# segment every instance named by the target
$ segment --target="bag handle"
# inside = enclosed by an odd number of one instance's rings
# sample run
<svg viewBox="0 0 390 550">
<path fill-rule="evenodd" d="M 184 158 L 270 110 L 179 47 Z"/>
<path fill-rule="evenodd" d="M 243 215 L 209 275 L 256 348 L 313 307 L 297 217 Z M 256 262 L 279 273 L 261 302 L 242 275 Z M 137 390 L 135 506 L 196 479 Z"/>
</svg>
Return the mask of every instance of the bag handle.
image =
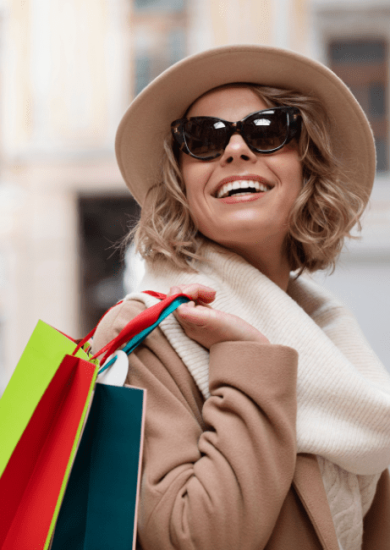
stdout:
<svg viewBox="0 0 390 550">
<path fill-rule="evenodd" d="M 96 331 L 97 327 L 108 312 L 115 307 L 124 302 L 121 300 L 113 306 L 107 310 L 98 322 L 98 323 L 85 337 L 80 340 L 76 340 L 75 343 L 77 342 L 77 346 L 72 355 L 75 355 L 79 349 L 87 343 L 90 338 L 92 338 Z M 162 300 L 166 298 L 166 294 L 161 293 L 148 290 L 150 291 L 142 291 L 145 293 Z M 67 336 L 69 339 L 74 340 L 68 336 Z"/>
<path fill-rule="evenodd" d="M 118 335 L 118 336 L 106 345 L 91 358 L 94 359 L 103 354 L 104 354 L 103 359 L 99 362 L 103 366 L 108 357 L 114 353 L 117 349 L 137 335 L 153 326 L 150 331 L 162 321 L 169 313 L 173 311 L 183 303 L 193 299 L 180 293 L 172 296 L 166 297 L 153 306 L 144 310 L 127 324 Z M 172 309 L 164 316 L 164 310 L 168 308 L 171 304 L 174 304 Z"/>
<path fill-rule="evenodd" d="M 170 302 L 160 314 L 155 322 L 133 336 L 121 350 L 129 356 L 143 341 L 165 318 L 182 304 L 189 301 L 191 299 L 184 295 L 175 295 Z M 100 364 L 105 366 L 99 370 L 99 374 L 103 373 L 108 368 L 117 360 L 115 355 L 105 364 L 104 364 L 108 357 L 116 351 L 113 345 L 107 352 Z M 137 319 L 138 315 L 133 321 Z"/>
<path fill-rule="evenodd" d="M 160 302 L 144 310 L 127 324 L 118 335 L 90 358 L 92 360 L 104 354 L 103 359 L 99 361 L 102 367 L 109 356 L 113 354 L 119 347 L 128 342 L 124 349 L 128 355 L 157 327 L 160 322 L 182 304 L 193 299 L 183 293 L 179 293 L 168 297 L 164 294 L 153 291 L 144 291 L 144 292 L 161 300 Z M 96 326 L 91 332 L 78 343 L 73 355 L 95 334 Z M 105 367 L 101 372 L 110 366 L 115 361 L 115 357 Z M 109 309 L 102 318 L 110 311 Z"/>
<path fill-rule="evenodd" d="M 97 327 L 108 312 L 115 307 L 123 302 L 123 300 L 119 301 L 115 305 L 108 309 L 100 319 L 97 324 L 85 337 L 80 340 L 76 340 L 75 343 L 77 342 L 77 346 L 73 352 L 72 355 L 74 356 L 82 346 L 87 343 L 90 338 L 92 338 L 95 333 L 97 329 Z"/>
</svg>

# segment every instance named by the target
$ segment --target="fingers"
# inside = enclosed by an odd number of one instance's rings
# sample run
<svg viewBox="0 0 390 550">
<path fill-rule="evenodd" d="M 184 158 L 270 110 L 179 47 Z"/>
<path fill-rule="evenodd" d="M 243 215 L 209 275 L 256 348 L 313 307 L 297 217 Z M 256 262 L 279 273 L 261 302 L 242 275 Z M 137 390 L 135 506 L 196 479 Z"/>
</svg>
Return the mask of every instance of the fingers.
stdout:
<svg viewBox="0 0 390 550">
<path fill-rule="evenodd" d="M 208 350 L 214 344 L 226 341 L 255 341 L 265 344 L 269 343 L 268 339 L 256 329 L 237 316 L 213 309 L 209 304 L 215 300 L 216 291 L 210 287 L 196 283 L 188 285 L 180 285 L 172 286 L 169 291 L 168 296 L 182 293 L 193 299 L 187 303 L 180 305 L 173 314 L 181 325 L 187 336 L 202 345 Z"/>
<path fill-rule="evenodd" d="M 192 324 L 198 326 L 207 326 L 213 311 L 209 308 L 204 306 L 199 305 L 195 307 L 195 302 L 192 301 L 185 304 L 183 304 L 176 310 L 177 316 L 176 318 L 178 318 L 182 324 Z"/>
<path fill-rule="evenodd" d="M 242 319 L 234 315 L 213 309 L 209 306 L 195 305 L 193 301 L 180 306 L 175 313 L 178 320 L 187 336 L 196 341 L 208 349 L 214 344 L 227 341 L 255 341 L 264 344 L 269 343 L 268 339 L 254 327 L 249 324 Z"/>
<path fill-rule="evenodd" d="M 216 293 L 216 291 L 210 287 L 204 285 L 198 284 L 193 284 L 189 285 L 180 285 L 171 287 L 167 296 L 171 296 L 175 294 L 182 293 L 192 298 L 195 302 L 199 303 L 208 304 L 214 301 Z"/>
</svg>

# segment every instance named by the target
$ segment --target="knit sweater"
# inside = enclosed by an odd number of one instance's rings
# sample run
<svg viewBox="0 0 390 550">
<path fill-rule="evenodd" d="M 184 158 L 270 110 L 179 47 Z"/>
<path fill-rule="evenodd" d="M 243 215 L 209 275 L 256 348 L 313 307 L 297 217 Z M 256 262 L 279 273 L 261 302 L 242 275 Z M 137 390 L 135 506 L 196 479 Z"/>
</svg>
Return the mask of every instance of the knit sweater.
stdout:
<svg viewBox="0 0 390 550">
<path fill-rule="evenodd" d="M 157 272 L 147 272 L 140 288 L 167 292 L 171 286 L 196 282 L 214 288 L 217 292 L 213 307 L 239 316 L 257 328 L 274 344 L 282 344 L 295 348 L 299 354 L 297 398 L 298 402 L 297 435 L 297 451 L 319 455 L 319 463 L 340 546 L 344 550 L 357 550 L 361 547 L 363 518 L 372 501 L 379 475 L 390 463 L 390 378 L 366 342 L 352 315 L 329 293 L 311 281 L 301 278 L 295 281 L 291 278 L 287 294 L 239 256 L 212 244 L 204 251 L 209 264 L 196 264 L 197 274 L 188 273 L 166 266 Z M 188 368 L 204 397 L 208 399 L 208 351 L 187 337 L 173 316 L 169 316 L 160 326 L 171 344 Z M 134 294 L 126 297 L 143 301 L 147 307 L 157 300 L 144 294 Z"/>
</svg>

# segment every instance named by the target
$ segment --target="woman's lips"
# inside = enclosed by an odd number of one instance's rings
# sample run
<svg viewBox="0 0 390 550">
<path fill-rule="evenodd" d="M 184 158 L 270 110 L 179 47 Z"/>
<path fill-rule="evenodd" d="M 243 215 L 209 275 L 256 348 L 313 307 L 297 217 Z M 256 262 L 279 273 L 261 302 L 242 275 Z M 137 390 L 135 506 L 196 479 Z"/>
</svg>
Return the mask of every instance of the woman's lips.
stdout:
<svg viewBox="0 0 390 550">
<path fill-rule="evenodd" d="M 228 197 L 217 199 L 220 202 L 222 202 L 226 204 L 232 204 L 242 202 L 248 202 L 257 200 L 268 193 L 264 192 L 259 192 L 261 193 L 254 193 L 243 195 L 233 195 Z"/>
<path fill-rule="evenodd" d="M 246 181 L 252 182 L 256 182 L 262 186 L 266 186 L 270 191 L 273 187 L 273 186 L 268 180 L 263 177 L 256 174 L 247 174 L 243 175 L 234 175 L 227 177 L 220 181 L 217 187 L 212 194 L 213 196 L 218 198 L 219 191 L 227 184 L 236 182 L 240 183 Z"/>
</svg>

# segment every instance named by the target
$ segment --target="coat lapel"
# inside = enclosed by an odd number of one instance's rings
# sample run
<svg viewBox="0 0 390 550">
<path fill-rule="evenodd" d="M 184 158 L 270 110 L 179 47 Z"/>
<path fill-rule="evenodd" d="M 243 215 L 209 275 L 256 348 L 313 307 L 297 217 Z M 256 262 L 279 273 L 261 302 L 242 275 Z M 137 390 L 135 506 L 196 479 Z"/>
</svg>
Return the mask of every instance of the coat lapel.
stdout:
<svg viewBox="0 0 390 550">
<path fill-rule="evenodd" d="M 339 547 L 333 522 L 316 456 L 309 454 L 299 454 L 297 457 L 296 467 L 293 482 L 294 487 L 314 527 L 318 537 L 325 550 L 339 550 Z"/>
</svg>

